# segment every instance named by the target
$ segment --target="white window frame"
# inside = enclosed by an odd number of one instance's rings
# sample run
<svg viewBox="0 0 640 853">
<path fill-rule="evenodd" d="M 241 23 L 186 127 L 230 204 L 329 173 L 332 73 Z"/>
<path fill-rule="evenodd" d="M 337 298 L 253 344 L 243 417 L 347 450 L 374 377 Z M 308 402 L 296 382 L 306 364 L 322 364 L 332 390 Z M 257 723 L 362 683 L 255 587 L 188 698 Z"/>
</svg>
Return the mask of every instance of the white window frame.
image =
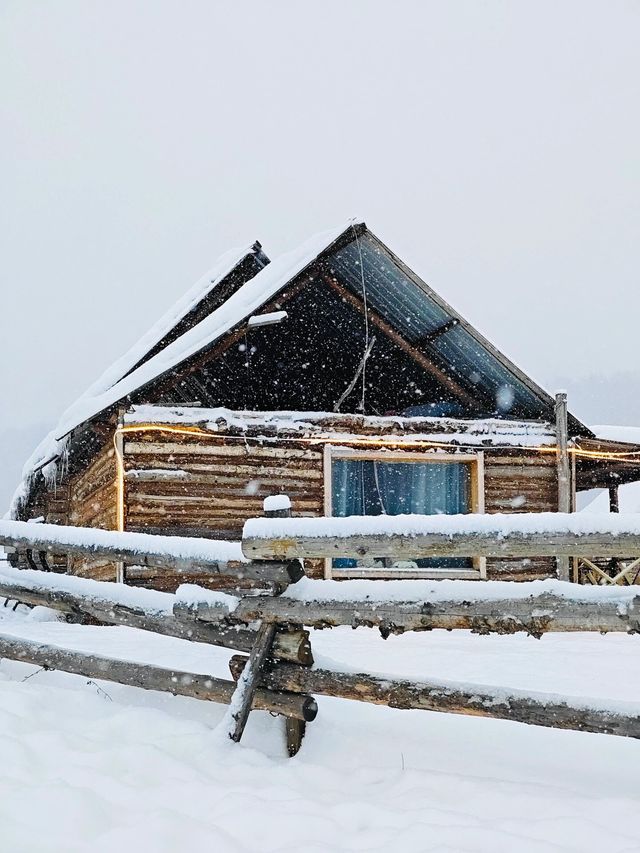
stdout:
<svg viewBox="0 0 640 853">
<path fill-rule="evenodd" d="M 471 513 L 485 513 L 484 453 L 480 451 L 473 453 L 459 453 L 423 451 L 381 450 L 377 451 L 356 449 L 346 446 L 337 446 L 326 444 L 324 448 L 323 460 L 324 472 L 324 512 L 326 517 L 332 517 L 332 460 L 337 459 L 358 459 L 388 462 L 458 463 L 469 463 L 471 468 Z M 475 557 L 473 561 L 473 568 L 465 569 L 430 569 L 416 570 L 359 568 L 335 569 L 332 564 L 332 558 L 325 558 L 324 573 L 326 579 L 338 578 L 421 579 L 463 579 L 486 580 L 486 557 Z"/>
</svg>

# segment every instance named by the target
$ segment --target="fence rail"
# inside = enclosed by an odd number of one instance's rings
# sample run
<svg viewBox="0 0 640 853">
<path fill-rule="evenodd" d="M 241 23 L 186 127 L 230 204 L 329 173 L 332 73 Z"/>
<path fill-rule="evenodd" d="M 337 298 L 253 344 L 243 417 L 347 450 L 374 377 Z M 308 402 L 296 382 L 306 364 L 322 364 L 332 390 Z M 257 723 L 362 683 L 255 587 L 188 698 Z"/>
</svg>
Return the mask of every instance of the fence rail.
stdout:
<svg viewBox="0 0 640 853">
<path fill-rule="evenodd" d="M 395 560 L 433 558 L 464 558 L 483 557 L 506 558 L 557 557 L 615 558 L 640 556 L 640 515 L 604 516 L 581 514 L 546 513 L 534 514 L 513 514 L 445 516 L 396 516 L 329 518 L 251 519 L 245 523 L 241 549 L 247 559 L 270 560 L 332 558 L 391 558 Z"/>
</svg>

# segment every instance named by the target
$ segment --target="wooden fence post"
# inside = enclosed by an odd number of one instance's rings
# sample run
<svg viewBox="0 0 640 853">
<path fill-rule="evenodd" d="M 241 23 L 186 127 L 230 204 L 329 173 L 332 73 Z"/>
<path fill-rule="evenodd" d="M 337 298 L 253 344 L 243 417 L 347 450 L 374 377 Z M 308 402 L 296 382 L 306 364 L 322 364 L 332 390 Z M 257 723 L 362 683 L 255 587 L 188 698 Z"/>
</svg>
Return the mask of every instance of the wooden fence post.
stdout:
<svg viewBox="0 0 640 853">
<path fill-rule="evenodd" d="M 292 757 L 296 755 L 300 748 L 306 731 L 306 723 L 290 717 L 285 717 L 285 730 L 287 749 L 289 756 Z M 265 516 L 271 518 L 286 518 L 291 517 L 291 501 L 287 495 L 277 495 L 265 499 L 263 504 Z M 302 629 L 301 625 L 290 626 L 294 629 Z"/>
<path fill-rule="evenodd" d="M 558 512 L 567 513 L 571 512 L 571 481 L 570 462 L 568 450 L 568 429 L 567 396 L 566 392 L 557 392 L 555 398 L 556 440 L 557 450 L 558 507 Z M 556 558 L 558 576 L 560 580 L 570 581 L 570 557 L 560 556 Z"/>
<path fill-rule="evenodd" d="M 253 702 L 253 698 L 258 687 L 264 666 L 270 658 L 277 628 L 275 623 L 263 622 L 259 627 L 256 639 L 245 668 L 238 682 L 232 702 L 231 716 L 232 722 L 228 736 L 237 743 L 241 740 Z M 285 495 L 266 497 L 263 504 L 265 516 L 274 518 L 291 517 L 291 500 Z M 296 731 L 300 732 L 295 752 L 291 752 L 290 718 L 286 716 L 287 740 L 290 756 L 298 751 L 305 727 L 297 727 Z"/>
</svg>

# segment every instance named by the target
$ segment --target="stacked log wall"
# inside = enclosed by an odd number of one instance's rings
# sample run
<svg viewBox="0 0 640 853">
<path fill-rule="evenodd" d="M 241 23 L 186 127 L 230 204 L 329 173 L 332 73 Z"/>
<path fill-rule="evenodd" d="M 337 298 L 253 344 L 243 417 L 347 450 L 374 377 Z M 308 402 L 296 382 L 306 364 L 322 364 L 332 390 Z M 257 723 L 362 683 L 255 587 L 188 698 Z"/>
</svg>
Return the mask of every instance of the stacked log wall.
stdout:
<svg viewBox="0 0 640 853">
<path fill-rule="evenodd" d="M 276 494 L 287 494 L 291 499 L 293 516 L 324 516 L 324 489 L 323 446 L 289 439 L 276 439 L 260 442 L 253 438 L 238 440 L 219 436 L 205 437 L 151 431 L 130 436 L 124 443 L 126 530 L 240 540 L 246 518 L 262 515 L 264 497 Z M 485 512 L 542 512 L 557 510 L 557 476 L 554 456 L 518 449 L 485 449 Z M 519 560 L 487 560 L 487 578 L 492 579 L 527 580 L 556 576 L 555 560 L 546 558 Z M 323 567 L 318 560 L 306 568 L 312 575 L 322 576 Z"/>
<path fill-rule="evenodd" d="M 109 530 L 117 530 L 117 489 L 116 485 L 117 469 L 115 451 L 110 438 L 88 466 L 71 480 L 68 486 L 68 524 L 76 526 L 99 528 Z M 69 573 L 102 580 L 115 580 L 116 566 L 111 562 L 103 560 L 89 561 L 82 557 L 69 558 Z"/>
<path fill-rule="evenodd" d="M 291 498 L 293 516 L 315 517 L 324 515 L 323 460 L 322 447 L 289 441 L 269 442 L 246 441 L 171 434 L 165 435 L 154 431 L 133 436 L 124 442 L 125 492 L 125 528 L 130 531 L 202 537 L 217 539 L 240 540 L 245 519 L 262 515 L 264 497 L 276 494 L 286 494 Z M 155 574 L 144 579 L 145 585 L 170 590 L 179 582 L 204 583 L 202 578 Z M 310 575 L 322 576 L 322 561 L 316 561 L 306 569 Z"/>
<path fill-rule="evenodd" d="M 558 492 L 556 458 L 554 454 L 520 450 L 496 450 L 485 451 L 485 511 L 489 513 L 554 512 L 558 507 Z M 556 562 L 551 557 L 507 560 L 487 559 L 487 579 L 522 581 L 556 577 Z"/>
</svg>

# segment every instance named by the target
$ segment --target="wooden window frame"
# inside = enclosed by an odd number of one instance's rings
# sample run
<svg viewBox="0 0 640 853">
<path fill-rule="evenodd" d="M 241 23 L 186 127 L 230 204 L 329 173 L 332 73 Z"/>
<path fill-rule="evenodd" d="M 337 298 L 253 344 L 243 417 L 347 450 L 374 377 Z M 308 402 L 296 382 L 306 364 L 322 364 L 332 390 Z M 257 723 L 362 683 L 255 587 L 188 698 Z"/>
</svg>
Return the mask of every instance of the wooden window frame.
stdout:
<svg viewBox="0 0 640 853">
<path fill-rule="evenodd" d="M 332 460 L 337 459 L 358 459 L 389 462 L 468 463 L 471 469 L 471 513 L 485 513 L 484 453 L 480 451 L 473 453 L 457 453 L 436 451 L 394 450 L 360 450 L 345 446 L 337 446 L 326 444 L 324 448 L 323 460 L 324 482 L 324 512 L 326 517 L 332 517 Z M 486 580 L 486 557 L 474 557 L 472 569 L 448 569 L 438 570 L 430 569 L 416 570 L 366 569 L 333 569 L 331 557 L 324 560 L 324 575 L 326 579 L 376 578 L 381 579 L 455 579 Z"/>
</svg>

